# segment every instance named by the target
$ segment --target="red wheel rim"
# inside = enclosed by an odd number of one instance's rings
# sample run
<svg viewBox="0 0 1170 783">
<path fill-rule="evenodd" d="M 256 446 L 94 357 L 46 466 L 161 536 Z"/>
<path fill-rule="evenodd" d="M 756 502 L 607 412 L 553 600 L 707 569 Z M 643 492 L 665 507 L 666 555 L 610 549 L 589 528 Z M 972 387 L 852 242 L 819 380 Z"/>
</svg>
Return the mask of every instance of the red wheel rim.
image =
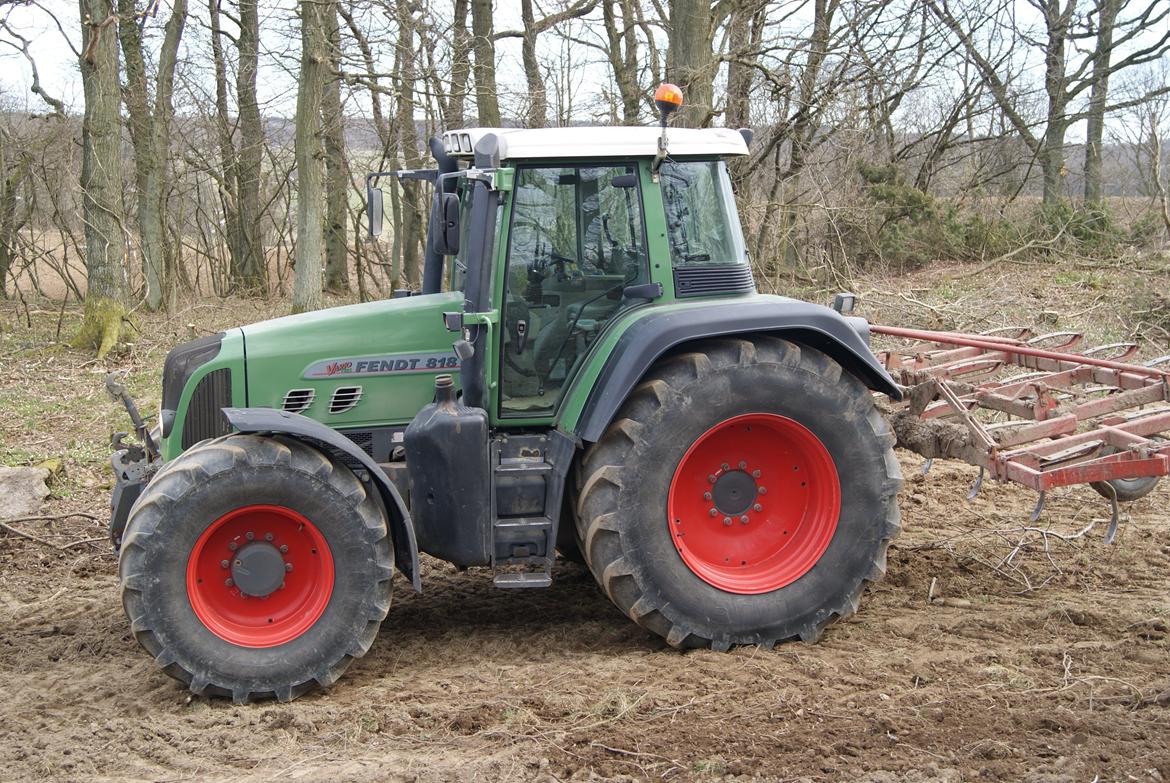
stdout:
<svg viewBox="0 0 1170 783">
<path fill-rule="evenodd" d="M 835 464 L 822 442 L 807 428 L 790 418 L 773 414 L 746 414 L 725 420 L 703 433 L 690 447 L 677 466 L 670 486 L 668 509 L 671 538 L 684 563 L 701 579 L 719 589 L 738 594 L 761 594 L 789 585 L 809 571 L 825 552 L 835 533 L 841 505 L 840 484 Z"/>
<path fill-rule="evenodd" d="M 193 547 L 187 564 L 186 585 L 190 604 L 197 617 L 212 633 L 233 644 L 254 648 L 273 647 L 295 639 L 312 627 L 324 612 L 332 594 L 335 568 L 328 544 L 319 530 L 301 514 L 282 506 L 251 505 L 227 513 L 208 526 Z"/>
</svg>

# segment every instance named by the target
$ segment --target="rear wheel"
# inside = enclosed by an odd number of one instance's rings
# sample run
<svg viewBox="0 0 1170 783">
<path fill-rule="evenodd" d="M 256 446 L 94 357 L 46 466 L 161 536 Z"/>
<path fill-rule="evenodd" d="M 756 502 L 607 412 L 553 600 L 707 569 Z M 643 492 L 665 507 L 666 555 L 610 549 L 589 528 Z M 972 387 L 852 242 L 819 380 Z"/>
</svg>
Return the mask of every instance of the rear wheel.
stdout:
<svg viewBox="0 0 1170 783">
<path fill-rule="evenodd" d="M 890 428 L 874 407 L 869 390 L 823 354 L 773 337 L 715 340 L 659 363 L 633 392 L 601 440 L 590 449 L 581 465 L 577 521 L 588 563 L 605 592 L 625 613 L 675 646 L 724 648 L 746 643 L 768 646 L 789 638 L 816 639 L 828 623 L 854 612 L 865 583 L 884 574 L 887 546 L 900 530 L 896 496 L 901 481 Z"/>
<path fill-rule="evenodd" d="M 350 663 L 369 649 L 389 608 L 393 559 L 382 503 L 346 467 L 296 440 L 252 435 L 232 435 L 199 445 L 169 463 L 147 487 L 131 512 L 120 555 L 119 572 L 123 603 L 137 639 L 167 673 L 186 683 L 194 693 L 230 696 L 239 703 L 258 696 L 289 700 L 314 687 L 332 684 Z"/>
</svg>

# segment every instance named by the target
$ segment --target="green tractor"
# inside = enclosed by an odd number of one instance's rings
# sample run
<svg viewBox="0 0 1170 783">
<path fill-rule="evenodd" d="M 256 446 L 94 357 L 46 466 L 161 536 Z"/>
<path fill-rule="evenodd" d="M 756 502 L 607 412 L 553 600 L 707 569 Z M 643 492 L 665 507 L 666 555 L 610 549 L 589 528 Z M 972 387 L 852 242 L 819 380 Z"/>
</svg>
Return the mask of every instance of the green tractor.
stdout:
<svg viewBox="0 0 1170 783">
<path fill-rule="evenodd" d="M 816 640 L 828 623 L 855 611 L 865 583 L 883 576 L 887 546 L 899 531 L 899 471 L 891 428 L 874 407 L 874 391 L 898 398 L 902 392 L 869 350 L 867 323 L 846 315 L 848 296 L 829 308 L 756 292 L 725 160 L 748 152 L 750 131 L 667 129 L 667 114 L 680 103 L 677 90 L 660 90 L 661 127 L 458 130 L 431 140 L 436 169 L 373 174 L 368 181 L 371 234 L 381 225 L 381 178 L 418 178 L 434 184 L 421 291 L 254 324 L 182 344 L 167 355 L 158 424 L 150 428 L 114 379 L 110 390 L 126 404 L 141 443 L 115 445 L 111 536 L 118 550 L 121 597 L 135 635 L 161 668 L 199 694 L 289 700 L 316 686 L 327 686 L 370 648 L 389 610 L 394 572 L 421 591 L 420 552 L 465 567 L 490 567 L 496 588 L 545 588 L 552 582 L 556 554 L 587 564 L 604 593 L 631 619 L 677 648 L 771 645 L 788 639 Z"/>
</svg>

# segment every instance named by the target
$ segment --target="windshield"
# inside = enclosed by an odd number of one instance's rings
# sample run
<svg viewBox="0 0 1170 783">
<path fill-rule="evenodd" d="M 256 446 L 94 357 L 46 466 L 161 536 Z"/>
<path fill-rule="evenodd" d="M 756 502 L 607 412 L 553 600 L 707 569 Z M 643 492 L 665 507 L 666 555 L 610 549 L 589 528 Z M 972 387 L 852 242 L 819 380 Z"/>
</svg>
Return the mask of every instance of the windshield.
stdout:
<svg viewBox="0 0 1170 783">
<path fill-rule="evenodd" d="M 680 161 L 666 160 L 661 167 L 660 173 L 667 220 L 670 249 L 673 267 L 737 264 L 747 264 L 748 258 L 727 169 L 724 161 Z"/>
</svg>

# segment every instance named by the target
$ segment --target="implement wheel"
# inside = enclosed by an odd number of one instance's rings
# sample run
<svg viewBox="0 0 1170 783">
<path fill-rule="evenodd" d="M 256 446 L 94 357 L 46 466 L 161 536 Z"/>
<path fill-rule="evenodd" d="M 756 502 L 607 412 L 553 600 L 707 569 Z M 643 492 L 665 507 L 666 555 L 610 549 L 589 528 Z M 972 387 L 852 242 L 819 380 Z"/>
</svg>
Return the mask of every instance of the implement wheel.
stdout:
<svg viewBox="0 0 1170 783">
<path fill-rule="evenodd" d="M 770 645 L 791 638 L 816 641 L 826 624 L 855 612 L 864 584 L 884 575 L 887 548 L 900 529 L 896 496 L 901 479 L 889 426 L 874 408 L 870 391 L 821 352 L 773 337 L 714 340 L 658 363 L 631 395 L 601 440 L 589 450 L 580 468 L 577 522 L 587 561 L 603 589 L 622 611 L 675 646 L 726 649 L 734 644 Z"/>
<path fill-rule="evenodd" d="M 239 704 L 263 696 L 287 701 L 316 686 L 327 686 L 370 647 L 389 608 L 393 557 L 380 498 L 365 487 L 348 468 L 296 440 L 252 435 L 232 435 L 196 446 L 168 464 L 144 491 L 131 513 L 120 554 L 119 573 L 123 604 L 137 639 L 165 672 L 187 684 L 194 693 L 229 696 Z"/>
</svg>

